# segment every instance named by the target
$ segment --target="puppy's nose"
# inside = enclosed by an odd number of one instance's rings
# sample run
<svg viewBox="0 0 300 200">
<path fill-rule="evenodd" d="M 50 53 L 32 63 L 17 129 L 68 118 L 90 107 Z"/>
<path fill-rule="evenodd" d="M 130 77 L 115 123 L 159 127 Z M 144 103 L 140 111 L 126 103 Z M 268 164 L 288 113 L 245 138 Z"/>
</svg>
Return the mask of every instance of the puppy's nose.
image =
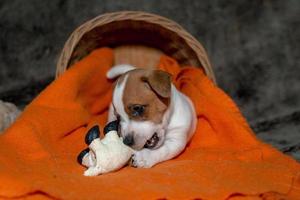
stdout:
<svg viewBox="0 0 300 200">
<path fill-rule="evenodd" d="M 134 137 L 130 134 L 131 135 L 126 135 L 123 141 L 124 144 L 128 146 L 132 146 L 134 143 Z"/>
</svg>

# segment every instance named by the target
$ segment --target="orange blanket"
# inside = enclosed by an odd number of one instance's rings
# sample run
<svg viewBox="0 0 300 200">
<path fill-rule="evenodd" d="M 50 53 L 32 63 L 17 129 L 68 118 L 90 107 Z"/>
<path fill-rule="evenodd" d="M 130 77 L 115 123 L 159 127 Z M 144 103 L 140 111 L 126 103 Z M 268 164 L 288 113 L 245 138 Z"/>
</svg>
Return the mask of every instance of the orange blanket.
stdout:
<svg viewBox="0 0 300 200">
<path fill-rule="evenodd" d="M 117 172 L 95 177 L 83 177 L 84 168 L 76 162 L 77 154 L 85 147 L 84 138 L 87 129 L 96 123 L 103 126 L 106 122 L 108 106 L 111 98 L 112 83 L 105 78 L 105 73 L 113 64 L 113 53 L 111 49 L 103 48 L 95 51 L 71 68 L 61 77 L 56 80 L 49 86 L 28 106 L 17 122 L 0 137 L 0 198 L 61 199 L 160 199 L 241 199 L 300 199 L 300 164 L 271 147 L 258 141 L 232 100 L 211 82 L 204 74 L 202 70 L 190 67 L 182 68 L 171 58 L 163 56 L 160 62 L 160 68 L 173 74 L 175 85 L 192 99 L 196 108 L 198 119 L 198 124 L 196 134 L 184 152 L 175 159 L 162 163 L 150 169 L 139 169 L 126 167 Z"/>
</svg>

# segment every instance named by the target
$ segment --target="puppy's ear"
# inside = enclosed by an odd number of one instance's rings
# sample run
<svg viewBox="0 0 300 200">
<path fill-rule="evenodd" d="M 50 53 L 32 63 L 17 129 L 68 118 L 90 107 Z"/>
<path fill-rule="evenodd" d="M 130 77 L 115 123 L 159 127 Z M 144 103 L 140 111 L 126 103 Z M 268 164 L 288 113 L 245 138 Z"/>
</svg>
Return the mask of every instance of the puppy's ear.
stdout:
<svg viewBox="0 0 300 200">
<path fill-rule="evenodd" d="M 160 96 L 164 98 L 169 98 L 171 94 L 171 74 L 168 73 L 160 70 L 152 70 L 148 75 L 142 78 L 142 80 L 148 83 L 152 90 Z"/>
<path fill-rule="evenodd" d="M 117 65 L 113 67 L 106 73 L 106 77 L 109 79 L 113 79 L 118 77 L 125 73 L 134 69 L 135 69 L 135 67 L 130 65 L 124 64 L 120 64 L 122 65 Z"/>
</svg>

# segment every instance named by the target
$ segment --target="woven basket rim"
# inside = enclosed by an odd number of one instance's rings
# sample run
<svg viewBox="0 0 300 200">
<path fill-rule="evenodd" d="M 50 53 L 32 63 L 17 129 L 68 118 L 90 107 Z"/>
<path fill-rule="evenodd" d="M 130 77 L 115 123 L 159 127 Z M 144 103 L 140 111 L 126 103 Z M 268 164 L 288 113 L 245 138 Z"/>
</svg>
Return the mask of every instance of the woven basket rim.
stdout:
<svg viewBox="0 0 300 200">
<path fill-rule="evenodd" d="M 198 40 L 197 40 L 181 26 L 177 23 L 165 17 L 156 14 L 140 11 L 119 11 L 117 12 L 111 12 L 100 15 L 94 18 L 87 21 L 74 30 L 66 42 L 58 59 L 56 70 L 56 77 L 60 76 L 63 72 L 67 69 L 69 61 L 76 46 L 81 39 L 84 35 L 86 33 L 92 30 L 97 27 L 101 26 L 118 21 L 124 21 L 128 20 L 137 21 L 144 21 L 147 23 L 158 25 L 165 29 L 166 29 L 175 33 L 181 38 L 186 41 L 189 46 L 195 53 L 205 72 L 210 79 L 216 84 L 216 79 L 210 62 L 208 58 L 207 54 L 204 48 Z"/>
</svg>

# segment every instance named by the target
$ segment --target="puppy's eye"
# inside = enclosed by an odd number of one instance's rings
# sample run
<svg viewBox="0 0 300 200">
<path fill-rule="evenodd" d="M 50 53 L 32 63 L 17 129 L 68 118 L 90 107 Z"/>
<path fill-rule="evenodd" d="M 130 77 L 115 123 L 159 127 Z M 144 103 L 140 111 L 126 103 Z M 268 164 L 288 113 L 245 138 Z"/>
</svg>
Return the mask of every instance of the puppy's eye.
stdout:
<svg viewBox="0 0 300 200">
<path fill-rule="evenodd" d="M 132 116 L 136 117 L 141 116 L 143 115 L 146 107 L 146 105 L 134 104 L 132 105 L 130 105 L 129 108 L 130 111 Z"/>
</svg>

